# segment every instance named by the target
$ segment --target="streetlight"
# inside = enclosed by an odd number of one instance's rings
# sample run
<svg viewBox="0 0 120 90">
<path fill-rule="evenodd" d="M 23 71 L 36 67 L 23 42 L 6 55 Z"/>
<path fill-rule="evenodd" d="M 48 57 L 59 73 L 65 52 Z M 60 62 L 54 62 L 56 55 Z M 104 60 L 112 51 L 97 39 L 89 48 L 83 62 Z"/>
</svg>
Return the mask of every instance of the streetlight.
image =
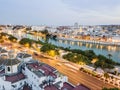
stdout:
<svg viewBox="0 0 120 90">
<path fill-rule="evenodd" d="M 115 70 L 115 74 L 118 75 L 118 68 L 116 66 Z"/>
</svg>

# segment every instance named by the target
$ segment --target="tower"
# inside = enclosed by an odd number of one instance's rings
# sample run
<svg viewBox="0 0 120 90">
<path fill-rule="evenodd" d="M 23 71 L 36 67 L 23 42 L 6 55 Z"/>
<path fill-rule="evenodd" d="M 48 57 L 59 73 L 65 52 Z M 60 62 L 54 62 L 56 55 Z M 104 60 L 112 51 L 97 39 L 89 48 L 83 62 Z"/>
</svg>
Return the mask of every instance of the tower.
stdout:
<svg viewBox="0 0 120 90">
<path fill-rule="evenodd" d="M 9 57 L 10 58 L 6 60 L 5 69 L 5 74 L 10 75 L 8 74 L 13 74 L 18 72 L 18 67 L 20 63 L 20 61 L 15 58 L 14 57 L 14 50 L 13 52 L 12 50 L 8 52 Z"/>
</svg>

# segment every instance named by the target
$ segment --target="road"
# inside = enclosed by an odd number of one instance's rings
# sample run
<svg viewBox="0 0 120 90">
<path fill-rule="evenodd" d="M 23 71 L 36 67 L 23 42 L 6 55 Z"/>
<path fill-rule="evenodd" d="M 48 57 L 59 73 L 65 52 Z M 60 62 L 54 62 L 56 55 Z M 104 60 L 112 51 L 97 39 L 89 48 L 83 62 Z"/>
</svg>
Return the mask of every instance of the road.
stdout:
<svg viewBox="0 0 120 90">
<path fill-rule="evenodd" d="M 33 57 L 42 62 L 46 63 L 51 66 L 55 68 L 60 72 L 65 75 L 69 77 L 68 78 L 69 82 L 70 82 L 75 85 L 80 84 L 78 83 L 83 84 L 93 90 L 100 90 L 104 87 L 115 87 L 107 83 L 105 83 L 102 81 L 96 78 L 85 73 L 81 71 L 78 70 L 80 69 L 70 62 L 64 62 L 60 60 L 55 60 L 57 59 L 47 57 L 44 55 L 40 55 L 38 56 L 33 56 Z"/>
<path fill-rule="evenodd" d="M 68 62 L 58 59 L 57 59 L 50 57 L 47 55 L 40 53 L 39 52 L 38 56 L 33 55 L 33 59 L 34 58 L 51 66 L 55 68 L 60 72 L 68 77 L 69 82 L 70 82 L 75 85 L 79 84 L 83 84 L 93 90 L 100 90 L 104 87 L 115 87 L 107 83 L 105 83 L 102 81 L 98 79 L 83 72 L 79 70 L 79 67 L 78 67 L 74 64 L 72 62 Z M 33 51 L 32 50 L 27 48 L 27 49 L 24 47 L 22 47 L 21 50 L 25 50 L 26 49 L 30 55 L 31 54 L 32 54 Z M 14 44 L 12 48 L 15 48 L 19 50 L 21 49 L 17 47 L 20 46 L 16 44 L 16 45 Z"/>
</svg>

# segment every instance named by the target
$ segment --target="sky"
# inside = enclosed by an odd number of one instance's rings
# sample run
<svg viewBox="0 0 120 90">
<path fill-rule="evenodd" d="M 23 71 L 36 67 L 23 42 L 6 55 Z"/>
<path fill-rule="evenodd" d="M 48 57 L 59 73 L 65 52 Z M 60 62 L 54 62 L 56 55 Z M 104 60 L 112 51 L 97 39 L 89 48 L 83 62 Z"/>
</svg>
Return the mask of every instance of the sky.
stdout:
<svg viewBox="0 0 120 90">
<path fill-rule="evenodd" d="M 120 24 L 120 0 L 0 0 L 0 24 L 16 24 L 35 25 L 72 25 L 76 22 L 77 22 L 81 25 L 93 25 L 116 24 Z"/>
</svg>

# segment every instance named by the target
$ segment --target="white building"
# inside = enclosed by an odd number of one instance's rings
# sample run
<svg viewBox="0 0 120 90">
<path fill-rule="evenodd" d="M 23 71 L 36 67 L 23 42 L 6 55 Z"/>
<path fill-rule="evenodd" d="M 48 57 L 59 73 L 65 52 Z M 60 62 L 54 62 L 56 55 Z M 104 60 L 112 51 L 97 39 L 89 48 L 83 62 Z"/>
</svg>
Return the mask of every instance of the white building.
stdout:
<svg viewBox="0 0 120 90">
<path fill-rule="evenodd" d="M 115 36 L 113 37 L 112 38 L 112 42 L 116 43 L 120 43 L 120 37 L 119 36 Z"/>
<path fill-rule="evenodd" d="M 0 86 L 0 90 L 15 90 L 22 89 L 24 84 L 26 80 L 25 75 L 21 72 L 20 72 L 18 68 L 19 68 L 20 61 L 19 61 L 16 59 L 8 59 L 4 61 L 4 65 L 5 63 L 4 68 L 3 70 L 3 67 L 1 71 L 0 69 L 0 83 L 1 81 Z"/>
<path fill-rule="evenodd" d="M 30 54 L 22 53 L 18 53 L 17 56 L 16 56 L 19 61 L 23 62 L 27 62 L 31 60 L 32 60 L 32 56 Z"/>
<path fill-rule="evenodd" d="M 9 56 L 8 55 L 8 51 L 4 49 L 1 47 L 0 48 L 0 56 L 5 55 Z"/>
<path fill-rule="evenodd" d="M 33 32 L 35 30 L 36 31 L 40 31 L 45 30 L 46 26 L 33 26 L 31 27 Z"/>
<path fill-rule="evenodd" d="M 19 61 L 17 58 L 13 58 L 11 53 L 9 53 L 10 59 L 8 59 L 0 58 L 0 90 L 81 90 L 78 88 L 86 88 L 83 90 L 89 90 L 89 89 L 82 85 L 79 85 L 76 87 L 68 82 L 68 78 L 60 73 L 54 68 L 44 63 L 33 60 L 30 60 L 32 59 L 28 57 L 27 59 L 22 57 L 18 59 L 20 59 Z M 24 56 L 22 53 L 20 56 Z"/>
</svg>

